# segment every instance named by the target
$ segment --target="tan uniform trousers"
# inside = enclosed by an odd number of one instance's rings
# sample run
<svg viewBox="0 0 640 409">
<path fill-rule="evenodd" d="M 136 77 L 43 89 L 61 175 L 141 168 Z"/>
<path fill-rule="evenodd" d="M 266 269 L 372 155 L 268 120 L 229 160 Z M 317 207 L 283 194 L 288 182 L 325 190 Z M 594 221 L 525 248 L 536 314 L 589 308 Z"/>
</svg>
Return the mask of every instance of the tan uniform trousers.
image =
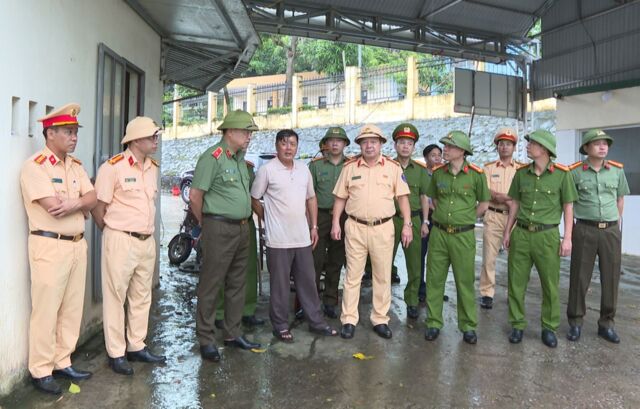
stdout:
<svg viewBox="0 0 640 409">
<path fill-rule="evenodd" d="M 391 303 L 391 271 L 394 242 L 394 223 L 390 220 L 378 226 L 368 226 L 357 222 L 349 218 L 345 224 L 345 246 L 347 266 L 343 292 L 341 320 L 342 324 L 350 324 L 357 325 L 359 318 L 358 308 L 360 293 L 361 282 L 368 254 L 370 256 L 372 267 L 373 289 L 373 306 L 370 317 L 372 325 L 387 324 L 389 321 L 388 313 Z"/>
<path fill-rule="evenodd" d="M 480 295 L 494 298 L 495 288 L 496 264 L 497 256 L 501 247 L 504 234 L 504 230 L 508 218 L 508 214 L 497 213 L 491 210 L 487 210 L 484 217 L 483 242 L 483 263 L 480 276 Z"/>
<path fill-rule="evenodd" d="M 149 310 L 151 302 L 153 273 L 155 264 L 156 252 L 155 240 L 153 235 L 144 241 L 122 232 L 105 227 L 102 238 L 102 258 L 101 262 L 102 276 L 103 308 L 103 325 L 106 349 L 109 356 L 113 358 L 122 357 L 126 351 L 140 351 L 146 346 L 144 341 L 147 335 Z M 124 308 L 125 300 L 127 304 L 126 318 Z"/>
<path fill-rule="evenodd" d="M 70 355 L 75 349 L 79 335 L 84 303 L 87 260 L 87 242 L 83 239 L 77 242 L 56 239 L 29 234 L 28 247 L 31 276 L 31 295 L 32 309 L 30 321 L 29 352 L 28 367 L 33 378 L 40 378 L 51 375 L 53 369 L 62 369 L 71 365 Z"/>
</svg>

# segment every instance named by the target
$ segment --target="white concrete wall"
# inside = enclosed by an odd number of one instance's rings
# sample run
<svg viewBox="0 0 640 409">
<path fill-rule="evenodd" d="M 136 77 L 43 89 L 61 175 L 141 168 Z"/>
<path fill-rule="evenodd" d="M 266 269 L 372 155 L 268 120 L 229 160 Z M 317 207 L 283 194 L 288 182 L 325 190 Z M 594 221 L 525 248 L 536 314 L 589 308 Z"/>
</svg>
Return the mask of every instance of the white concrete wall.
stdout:
<svg viewBox="0 0 640 409">
<path fill-rule="evenodd" d="M 634 87 L 603 92 L 597 92 L 588 94 L 566 97 L 557 101 L 556 121 L 558 144 L 558 162 L 570 164 L 583 158 L 578 151 L 582 132 L 592 128 L 615 128 L 640 126 L 640 87 Z M 640 196 L 632 195 L 626 197 L 623 218 L 622 252 L 627 254 L 640 255 L 640 242 L 634 236 L 640 228 Z M 619 158 L 611 157 L 615 160 L 622 160 Z"/>
<path fill-rule="evenodd" d="M 98 46 L 101 42 L 145 71 L 145 114 L 161 122 L 162 85 L 159 79 L 161 39 L 123 0 L 3 0 L 0 15 L 0 139 L 3 167 L 3 181 L 0 185 L 0 261 L 0 395 L 5 394 L 26 372 L 28 345 L 28 328 L 30 309 L 30 283 L 27 253 L 27 220 L 23 208 L 19 184 L 19 172 L 21 165 L 26 158 L 44 146 L 41 124 L 36 123 L 33 137 L 28 136 L 29 101 L 36 101 L 35 118 L 43 116 L 47 105 L 56 107 L 71 101 L 81 104 L 79 143 L 74 155 L 83 161 L 88 172 L 93 176 Z M 91 271 L 89 268 L 83 326 L 84 333 L 102 320 L 100 306 L 91 302 Z M 17 134 L 11 134 L 13 96 L 19 97 L 20 116 L 17 123 Z"/>
</svg>

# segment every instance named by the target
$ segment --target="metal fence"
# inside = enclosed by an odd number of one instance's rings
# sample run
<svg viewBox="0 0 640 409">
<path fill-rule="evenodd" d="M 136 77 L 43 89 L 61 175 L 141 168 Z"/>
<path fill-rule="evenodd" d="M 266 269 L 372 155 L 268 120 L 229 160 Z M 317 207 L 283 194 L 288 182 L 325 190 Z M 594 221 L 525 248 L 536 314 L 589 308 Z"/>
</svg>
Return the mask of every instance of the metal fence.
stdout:
<svg viewBox="0 0 640 409">
<path fill-rule="evenodd" d="M 247 111 L 247 92 L 246 88 L 234 88 L 232 89 L 228 89 L 229 98 L 230 104 L 230 110 L 236 110 L 240 109 L 246 111 Z"/>
<path fill-rule="evenodd" d="M 306 80 L 303 80 L 301 84 L 302 101 L 302 105 L 301 109 L 320 109 L 340 107 L 344 105 L 345 92 L 344 73 Z"/>
<path fill-rule="evenodd" d="M 276 83 L 272 84 L 269 84 L 257 86 L 255 91 L 256 105 L 256 113 L 261 114 L 267 114 L 269 110 L 287 105 L 286 96 L 286 83 Z"/>
<path fill-rule="evenodd" d="M 360 75 L 361 83 L 361 91 L 360 100 L 363 105 L 371 102 L 395 101 L 404 99 L 406 95 L 407 71 L 407 67 L 404 63 L 403 65 L 391 65 L 373 68 L 363 68 Z"/>
</svg>

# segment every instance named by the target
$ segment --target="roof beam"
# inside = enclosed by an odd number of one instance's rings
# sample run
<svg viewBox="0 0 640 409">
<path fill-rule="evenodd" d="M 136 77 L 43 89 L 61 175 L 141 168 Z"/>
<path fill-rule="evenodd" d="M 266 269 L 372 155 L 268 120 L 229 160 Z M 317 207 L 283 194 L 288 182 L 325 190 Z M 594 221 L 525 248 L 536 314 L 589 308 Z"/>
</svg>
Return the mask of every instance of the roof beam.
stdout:
<svg viewBox="0 0 640 409">
<path fill-rule="evenodd" d="M 184 74 L 188 74 L 199 69 L 220 61 L 226 60 L 238 55 L 237 53 L 227 53 L 222 55 L 204 60 L 199 63 L 193 65 L 187 66 L 177 70 L 163 74 L 161 77 L 162 81 L 168 77 L 178 80 L 183 79 Z"/>
<path fill-rule="evenodd" d="M 429 1 L 425 0 L 425 5 L 424 3 L 423 9 L 420 16 L 418 17 L 421 19 L 428 19 L 432 18 L 436 15 L 462 2 L 464 0 L 453 0 L 450 2 L 431 12 L 425 15 L 424 13 L 429 2 Z"/>
<path fill-rule="evenodd" d="M 156 33 L 162 37 L 166 36 L 167 32 L 155 21 L 144 7 L 140 4 L 138 0 L 125 0 L 126 3 L 147 23 Z"/>
</svg>

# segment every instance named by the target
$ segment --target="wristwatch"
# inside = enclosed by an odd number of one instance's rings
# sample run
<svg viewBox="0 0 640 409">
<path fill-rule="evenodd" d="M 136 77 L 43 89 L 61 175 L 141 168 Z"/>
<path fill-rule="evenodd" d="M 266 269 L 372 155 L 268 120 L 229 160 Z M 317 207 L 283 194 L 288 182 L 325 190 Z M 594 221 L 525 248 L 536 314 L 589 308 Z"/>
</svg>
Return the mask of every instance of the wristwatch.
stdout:
<svg viewBox="0 0 640 409">
<path fill-rule="evenodd" d="M 408 223 L 404 223 L 404 226 L 411 227 L 413 227 L 413 223 L 411 221 Z"/>
<path fill-rule="evenodd" d="M 317 231 L 318 227 L 319 226 L 315 225 L 310 227 L 311 230 L 316 229 Z"/>
<path fill-rule="evenodd" d="M 427 220 L 425 220 L 421 223 L 424 225 L 428 225 L 429 223 L 429 221 Z"/>
</svg>

